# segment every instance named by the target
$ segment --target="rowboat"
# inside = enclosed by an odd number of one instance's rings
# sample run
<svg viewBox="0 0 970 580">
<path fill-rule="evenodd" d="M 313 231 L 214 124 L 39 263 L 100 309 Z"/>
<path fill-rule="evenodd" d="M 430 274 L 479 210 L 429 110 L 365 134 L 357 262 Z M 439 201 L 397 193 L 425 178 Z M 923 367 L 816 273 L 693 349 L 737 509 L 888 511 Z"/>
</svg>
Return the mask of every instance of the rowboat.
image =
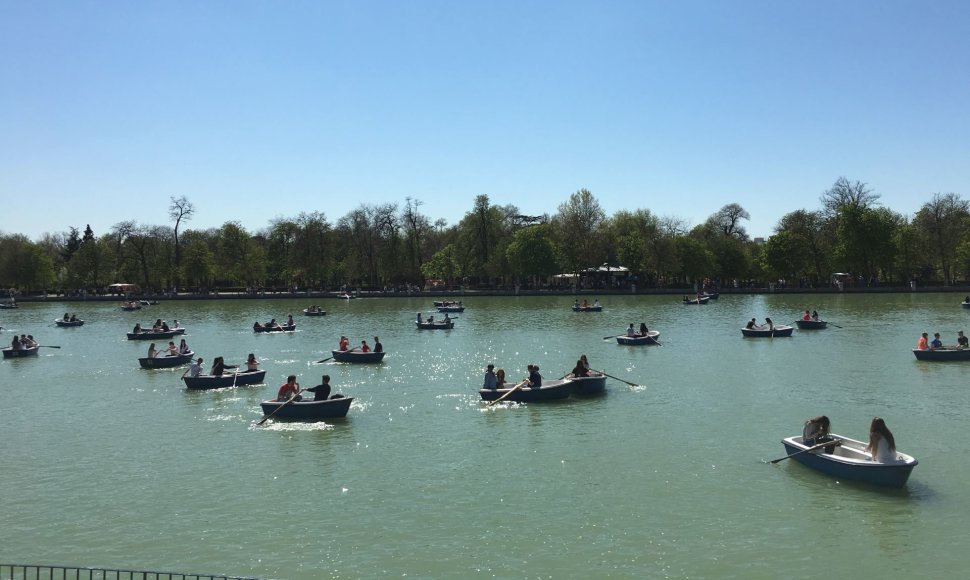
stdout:
<svg viewBox="0 0 970 580">
<path fill-rule="evenodd" d="M 658 345 L 657 337 L 659 337 L 660 333 L 659 331 L 648 331 L 647 335 L 638 335 L 632 336 L 621 335 L 615 337 L 618 344 L 623 345 Z"/>
<path fill-rule="evenodd" d="M 282 402 L 271 400 L 261 402 L 263 413 L 267 416 L 271 415 L 275 419 L 284 419 L 308 421 L 314 421 L 331 418 L 339 418 L 346 417 L 354 397 L 340 397 L 317 401 L 306 401 Z"/>
<path fill-rule="evenodd" d="M 17 304 L 14 302 L 3 302 L 1 303 L 0 304 L 0 309 L 14 309 L 18 308 Z"/>
<path fill-rule="evenodd" d="M 794 327 L 787 325 L 775 325 L 772 330 L 766 326 L 757 326 L 750 328 L 742 327 L 741 331 L 744 337 L 762 338 L 767 337 L 791 337 Z"/>
<path fill-rule="evenodd" d="M 571 380 L 571 385 L 572 389 L 571 394 L 579 396 L 590 396 L 604 394 L 606 387 L 606 376 L 600 373 L 590 371 L 588 376 L 584 377 L 576 377 L 571 374 L 566 375 L 566 378 Z"/>
<path fill-rule="evenodd" d="M 143 307 L 137 303 L 126 303 L 121 306 L 121 310 L 126 311 L 132 311 L 139 310 Z"/>
<path fill-rule="evenodd" d="M 185 354 L 161 356 L 152 358 L 144 357 L 138 359 L 141 368 L 151 369 L 156 368 L 171 368 L 183 365 L 191 362 L 195 352 L 191 351 Z"/>
<path fill-rule="evenodd" d="M 579 306 L 573 305 L 572 310 L 575 312 L 602 312 L 602 306 Z"/>
<path fill-rule="evenodd" d="M 266 371 L 262 370 L 251 371 L 247 370 L 236 373 L 231 373 L 220 375 L 200 375 L 196 377 L 183 376 L 182 379 L 188 389 L 204 390 L 244 385 L 258 384 L 263 382 L 265 377 Z"/>
<path fill-rule="evenodd" d="M 460 313 L 464 312 L 464 307 L 455 305 L 449 305 L 447 306 L 437 306 L 436 308 L 438 312 L 445 312 Z"/>
<path fill-rule="evenodd" d="M 357 298 L 356 297 L 356 296 L 349 294 L 344 293 L 346 294 L 338 295 L 337 298 L 344 299 L 348 300 Z"/>
<path fill-rule="evenodd" d="M 706 305 L 710 298 L 705 296 L 701 296 L 701 297 L 689 299 L 683 299 L 683 305 Z"/>
<path fill-rule="evenodd" d="M 963 308 L 970 308 L 970 302 L 966 301 L 960 303 Z"/>
<path fill-rule="evenodd" d="M 3 358 L 14 358 L 38 356 L 39 346 L 22 349 L 14 349 L 11 347 L 6 347 L 2 349 L 3 353 Z"/>
<path fill-rule="evenodd" d="M 801 330 L 812 330 L 823 329 L 827 328 L 827 321 L 817 320 L 808 320 L 800 319 L 795 321 L 796 326 Z"/>
<path fill-rule="evenodd" d="M 944 348 L 930 349 L 926 350 L 920 349 L 913 349 L 913 353 L 918 360 L 929 361 L 961 361 L 970 360 L 970 349 L 965 348 L 943 347 Z"/>
<path fill-rule="evenodd" d="M 452 329 L 454 326 L 454 321 L 450 321 L 450 320 L 446 322 L 442 320 L 429 323 L 425 321 L 421 322 L 414 321 L 418 329 L 427 330 L 448 329 Z"/>
<path fill-rule="evenodd" d="M 433 301 L 433 305 L 436 307 L 443 306 L 454 306 L 458 305 L 458 301 Z"/>
<path fill-rule="evenodd" d="M 552 401 L 568 398 L 572 391 L 572 379 L 566 379 L 544 381 L 539 388 L 521 387 L 502 400 L 523 403 Z M 498 389 L 491 389 L 483 388 L 479 390 L 482 400 L 489 401 L 495 400 L 510 392 L 512 387 Z"/>
<path fill-rule="evenodd" d="M 83 320 L 72 320 L 74 321 L 59 319 L 54 321 L 58 327 L 76 327 L 83 326 L 84 322 Z"/>
<path fill-rule="evenodd" d="M 303 309 L 303 312 L 305 316 L 322 316 L 326 315 L 326 311 L 322 310 L 317 310 Z"/>
<path fill-rule="evenodd" d="M 348 351 L 332 350 L 332 358 L 338 362 L 359 363 L 378 363 L 382 361 L 386 352 L 383 351 L 379 352 L 369 351 L 371 352 L 361 352 L 356 350 L 352 351 Z"/>
<path fill-rule="evenodd" d="M 295 331 L 296 326 L 295 323 L 292 325 L 281 325 L 277 324 L 273 326 L 264 325 L 259 327 L 253 327 L 254 332 L 259 333 L 284 332 L 290 332 Z"/>
<path fill-rule="evenodd" d="M 719 297 L 719 293 L 715 292 L 716 293 L 708 293 L 706 292 L 702 294 L 702 297 L 705 297 L 710 299 L 717 300 Z"/>
<path fill-rule="evenodd" d="M 177 328 L 166 331 L 143 330 L 137 333 L 131 332 L 127 333 L 127 340 L 158 340 L 171 338 L 185 333 L 186 328 Z"/>
<path fill-rule="evenodd" d="M 865 451 L 867 443 L 833 434 L 833 439 L 841 441 L 841 445 L 835 446 L 832 453 L 825 453 L 822 448 L 807 452 L 812 446 L 804 443 L 801 436 L 784 438 L 782 442 L 789 456 L 803 465 L 842 479 L 859 481 L 886 487 L 901 487 L 905 485 L 913 469 L 919 463 L 914 457 L 897 451 L 897 461 L 893 463 L 882 463 L 874 462 L 870 453 Z"/>
</svg>

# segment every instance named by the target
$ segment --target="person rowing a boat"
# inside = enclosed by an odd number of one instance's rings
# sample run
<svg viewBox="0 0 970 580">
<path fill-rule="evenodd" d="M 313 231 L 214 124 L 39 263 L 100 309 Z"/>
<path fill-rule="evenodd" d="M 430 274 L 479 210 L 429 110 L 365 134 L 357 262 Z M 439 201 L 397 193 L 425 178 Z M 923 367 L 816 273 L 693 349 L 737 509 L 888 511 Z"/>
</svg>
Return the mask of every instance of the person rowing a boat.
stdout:
<svg viewBox="0 0 970 580">
<path fill-rule="evenodd" d="M 589 371 L 586 365 L 585 366 L 581 359 L 577 361 L 576 365 L 571 372 L 573 377 L 585 377 L 589 376 Z"/>
<path fill-rule="evenodd" d="M 347 351 L 349 348 L 349 339 L 345 336 L 341 336 L 339 343 L 338 350 L 341 351 Z"/>
<path fill-rule="evenodd" d="M 811 446 L 835 440 L 830 434 L 830 421 L 827 416 L 822 415 L 810 419 L 805 422 L 803 426 L 803 443 L 808 446 Z M 834 450 L 834 446 L 826 446 L 823 452 L 831 454 Z"/>
<path fill-rule="evenodd" d="M 964 349 L 968 348 L 969 344 L 968 343 L 968 338 L 964 335 L 964 331 L 960 330 L 958 333 L 957 344 L 957 348 Z"/>
<path fill-rule="evenodd" d="M 296 375 L 289 375 L 286 382 L 279 389 L 277 399 L 278 402 L 286 402 L 291 400 L 298 401 L 302 400 L 300 393 L 302 390 L 296 380 Z"/>
<path fill-rule="evenodd" d="M 360 350 L 364 353 L 369 353 L 371 350 L 366 341 L 367 340 L 362 340 Z"/>
<path fill-rule="evenodd" d="M 746 324 L 746 329 L 753 329 L 757 326 L 756 324 L 756 320 L 757 319 L 753 318 Z"/>
<path fill-rule="evenodd" d="M 527 367 L 529 374 L 528 378 L 526 379 L 528 382 L 528 386 L 533 389 L 537 389 L 541 387 L 542 381 L 542 377 L 539 371 L 539 366 L 530 364 Z"/>
<path fill-rule="evenodd" d="M 258 365 L 259 365 L 258 361 L 253 353 L 249 353 L 246 363 L 246 367 L 248 372 L 254 372 L 258 370 Z"/>
<path fill-rule="evenodd" d="M 633 323 L 630 323 L 626 331 L 626 336 L 631 338 L 636 336 L 636 331 Z"/>
<path fill-rule="evenodd" d="M 177 356 L 179 353 L 178 349 L 173 341 L 168 342 L 168 346 L 161 350 L 159 354 L 166 353 L 165 356 Z"/>
<path fill-rule="evenodd" d="M 213 376 L 222 376 L 225 371 L 225 367 L 224 358 L 221 356 L 215 358 L 211 369 L 209 374 Z"/>
<path fill-rule="evenodd" d="M 202 372 L 203 368 L 203 358 L 199 357 L 196 361 L 192 363 L 188 369 L 184 372 L 182 376 L 185 377 L 187 373 L 190 377 L 195 378 L 199 376 Z"/>
</svg>

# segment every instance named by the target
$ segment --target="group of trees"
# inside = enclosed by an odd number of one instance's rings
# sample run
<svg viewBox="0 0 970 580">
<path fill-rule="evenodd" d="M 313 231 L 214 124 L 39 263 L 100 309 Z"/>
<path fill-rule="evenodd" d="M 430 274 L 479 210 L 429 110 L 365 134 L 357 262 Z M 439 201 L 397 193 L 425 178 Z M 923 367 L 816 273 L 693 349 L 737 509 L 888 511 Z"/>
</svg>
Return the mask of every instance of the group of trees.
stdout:
<svg viewBox="0 0 970 580">
<path fill-rule="evenodd" d="M 592 193 L 584 189 L 574 192 L 552 215 L 526 216 L 513 205 L 493 205 L 487 195 L 476 196 L 472 209 L 455 225 L 422 214 L 420 200 L 407 198 L 403 204 L 362 205 L 332 224 L 322 212 L 312 212 L 274 220 L 262 231 L 250 232 L 232 220 L 212 229 L 194 230 L 186 227 L 197 211 L 186 196 L 171 198 L 168 226 L 124 221 L 98 236 L 89 228 L 45 235 L 35 242 L 20 234 L 0 234 L 0 285 L 24 291 L 98 289 L 115 282 L 137 283 L 147 290 L 241 288 L 332 288 L 342 286 L 376 289 L 424 284 L 430 280 L 479 288 L 543 284 L 556 273 L 577 273 L 604 263 L 625 266 L 638 287 L 685 286 L 706 279 L 747 283 L 783 279 L 794 285 L 828 285 L 832 272 L 846 272 L 869 283 L 899 285 L 914 279 L 946 285 L 970 278 L 970 203 L 954 193 L 933 195 L 914 216 L 904 216 L 880 205 L 879 196 L 862 183 L 840 178 L 820 196 L 820 208 L 796 210 L 782 217 L 768 241 L 751 241 L 743 224 L 751 217 L 740 204 L 730 203 L 693 228 L 677 217 L 656 216 L 649 209 L 623 210 L 608 217 Z"/>
</svg>

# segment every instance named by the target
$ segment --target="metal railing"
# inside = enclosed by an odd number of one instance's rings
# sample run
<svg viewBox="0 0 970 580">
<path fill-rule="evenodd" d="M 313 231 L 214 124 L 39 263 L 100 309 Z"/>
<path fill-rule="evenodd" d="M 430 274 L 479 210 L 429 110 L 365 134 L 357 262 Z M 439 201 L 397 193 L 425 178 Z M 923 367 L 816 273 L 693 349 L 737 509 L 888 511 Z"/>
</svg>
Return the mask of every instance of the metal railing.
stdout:
<svg viewBox="0 0 970 580">
<path fill-rule="evenodd" d="M 0 564 L 0 580 L 214 580 L 218 579 L 233 580 L 260 580 L 256 578 L 206 574 L 193 574 L 157 571 L 144 571 L 68 566 L 40 565 Z"/>
</svg>

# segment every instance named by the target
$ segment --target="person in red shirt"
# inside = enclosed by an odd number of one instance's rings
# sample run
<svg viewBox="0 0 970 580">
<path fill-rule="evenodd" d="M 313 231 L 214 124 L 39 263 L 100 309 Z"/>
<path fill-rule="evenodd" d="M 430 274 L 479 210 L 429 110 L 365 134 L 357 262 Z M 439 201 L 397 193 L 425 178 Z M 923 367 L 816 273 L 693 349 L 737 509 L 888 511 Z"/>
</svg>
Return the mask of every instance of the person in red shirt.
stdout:
<svg viewBox="0 0 970 580">
<path fill-rule="evenodd" d="M 916 348 L 919 350 L 929 350 L 928 337 L 928 333 L 923 332 L 919 340 Z"/>
<path fill-rule="evenodd" d="M 807 310 L 806 310 L 803 315 L 802 320 L 809 321 L 807 320 L 811 320 L 811 316 L 809 311 Z"/>
<path fill-rule="evenodd" d="M 362 340 L 361 345 L 361 352 L 365 353 L 370 352 L 370 348 L 367 344 L 366 340 Z"/>
<path fill-rule="evenodd" d="M 341 336 L 338 350 L 343 351 L 344 351 L 348 350 L 349 346 L 349 341 L 347 337 L 345 336 Z"/>
<path fill-rule="evenodd" d="M 278 392 L 277 401 L 288 401 L 292 399 L 299 402 L 302 398 L 300 394 L 302 390 L 296 380 L 296 375 L 288 375 L 287 382 L 280 387 Z"/>
</svg>

